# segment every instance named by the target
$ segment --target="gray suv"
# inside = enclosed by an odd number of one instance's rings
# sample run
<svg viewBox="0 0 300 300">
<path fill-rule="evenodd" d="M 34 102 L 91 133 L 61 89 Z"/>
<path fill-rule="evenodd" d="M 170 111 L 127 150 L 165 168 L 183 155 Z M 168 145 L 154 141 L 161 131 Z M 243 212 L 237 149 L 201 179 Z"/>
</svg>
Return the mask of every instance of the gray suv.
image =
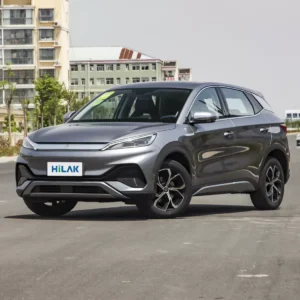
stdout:
<svg viewBox="0 0 300 300">
<path fill-rule="evenodd" d="M 38 215 L 47 217 L 64 215 L 72 210 L 78 201 L 91 202 L 110 202 L 121 201 L 127 204 L 135 204 L 142 213 L 151 218 L 164 218 L 181 216 L 186 210 L 193 196 L 242 193 L 249 194 L 255 207 L 261 210 L 273 210 L 279 207 L 283 199 L 285 185 L 289 178 L 290 173 L 289 169 L 290 155 L 285 127 L 259 92 L 226 84 L 182 82 L 150 82 L 116 87 L 101 94 L 77 112 L 66 114 L 64 124 L 41 129 L 30 134 L 24 141 L 16 166 L 17 194 L 22 197 L 30 210 Z"/>
</svg>

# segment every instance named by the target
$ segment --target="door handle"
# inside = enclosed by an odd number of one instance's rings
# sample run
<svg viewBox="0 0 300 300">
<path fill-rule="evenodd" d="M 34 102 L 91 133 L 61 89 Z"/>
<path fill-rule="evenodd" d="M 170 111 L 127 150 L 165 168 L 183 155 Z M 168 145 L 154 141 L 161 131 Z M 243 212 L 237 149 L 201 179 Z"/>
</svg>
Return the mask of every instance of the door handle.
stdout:
<svg viewBox="0 0 300 300">
<path fill-rule="evenodd" d="M 260 128 L 260 132 L 262 133 L 266 133 L 269 132 L 269 128 L 265 127 L 264 128 Z"/>
<path fill-rule="evenodd" d="M 230 137 L 234 135 L 235 134 L 231 131 L 228 131 L 224 133 L 225 138 L 226 137 Z"/>
</svg>

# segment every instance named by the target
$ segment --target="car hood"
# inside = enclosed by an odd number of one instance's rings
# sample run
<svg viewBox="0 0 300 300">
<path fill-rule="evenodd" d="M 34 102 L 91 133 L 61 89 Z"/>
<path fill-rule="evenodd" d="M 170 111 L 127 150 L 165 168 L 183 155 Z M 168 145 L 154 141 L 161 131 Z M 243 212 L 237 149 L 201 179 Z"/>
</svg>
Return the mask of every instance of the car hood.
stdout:
<svg viewBox="0 0 300 300">
<path fill-rule="evenodd" d="M 124 137 L 129 137 L 141 134 L 153 133 L 173 129 L 177 126 L 174 124 L 150 123 L 67 123 L 57 126 L 44 128 L 34 132 L 29 135 L 29 139 L 36 143 L 70 143 L 68 144 L 77 143 L 101 143 L 105 144 L 110 142 L 113 140 Z"/>
</svg>

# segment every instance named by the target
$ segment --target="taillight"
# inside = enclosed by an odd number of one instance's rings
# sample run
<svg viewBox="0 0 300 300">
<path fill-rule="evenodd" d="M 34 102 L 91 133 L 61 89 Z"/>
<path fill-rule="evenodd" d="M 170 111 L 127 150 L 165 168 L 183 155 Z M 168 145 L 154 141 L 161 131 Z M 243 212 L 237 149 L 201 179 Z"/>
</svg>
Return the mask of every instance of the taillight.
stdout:
<svg viewBox="0 0 300 300">
<path fill-rule="evenodd" d="M 280 125 L 285 134 L 287 134 L 287 126 L 284 124 L 282 124 Z"/>
</svg>

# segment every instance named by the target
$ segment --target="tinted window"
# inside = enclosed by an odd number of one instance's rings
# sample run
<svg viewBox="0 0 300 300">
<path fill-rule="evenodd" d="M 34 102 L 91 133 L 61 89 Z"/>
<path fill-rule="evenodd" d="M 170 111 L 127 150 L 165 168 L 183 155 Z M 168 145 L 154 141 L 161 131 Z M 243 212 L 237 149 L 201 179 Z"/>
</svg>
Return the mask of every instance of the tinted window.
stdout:
<svg viewBox="0 0 300 300">
<path fill-rule="evenodd" d="M 269 104 L 268 105 L 267 101 L 260 97 L 256 95 L 253 95 L 254 98 L 258 100 L 258 101 L 266 110 L 273 111 L 273 110 Z"/>
<path fill-rule="evenodd" d="M 254 115 L 254 109 L 252 105 L 246 96 L 243 92 L 231 89 L 223 88 L 221 89 L 223 93 L 228 107 L 229 113 L 232 116 L 245 116 Z"/>
<path fill-rule="evenodd" d="M 255 112 L 255 114 L 259 113 L 263 108 L 263 107 L 258 101 L 252 94 L 248 94 L 247 92 L 247 95 L 249 99 L 250 100 Z"/>
<path fill-rule="evenodd" d="M 225 116 L 224 115 L 224 113 L 219 98 L 215 89 L 213 88 L 209 88 L 204 90 L 199 94 L 191 109 L 191 115 L 193 116 L 195 112 L 211 112 L 215 114 L 219 117 Z"/>
<path fill-rule="evenodd" d="M 112 122 L 153 122 L 176 123 L 180 113 L 191 91 L 189 90 L 170 89 L 151 88 L 147 89 L 137 89 L 111 90 L 100 95 L 95 99 L 74 117 L 73 121 L 86 122 L 92 121 L 103 122 L 107 121 Z"/>
</svg>

